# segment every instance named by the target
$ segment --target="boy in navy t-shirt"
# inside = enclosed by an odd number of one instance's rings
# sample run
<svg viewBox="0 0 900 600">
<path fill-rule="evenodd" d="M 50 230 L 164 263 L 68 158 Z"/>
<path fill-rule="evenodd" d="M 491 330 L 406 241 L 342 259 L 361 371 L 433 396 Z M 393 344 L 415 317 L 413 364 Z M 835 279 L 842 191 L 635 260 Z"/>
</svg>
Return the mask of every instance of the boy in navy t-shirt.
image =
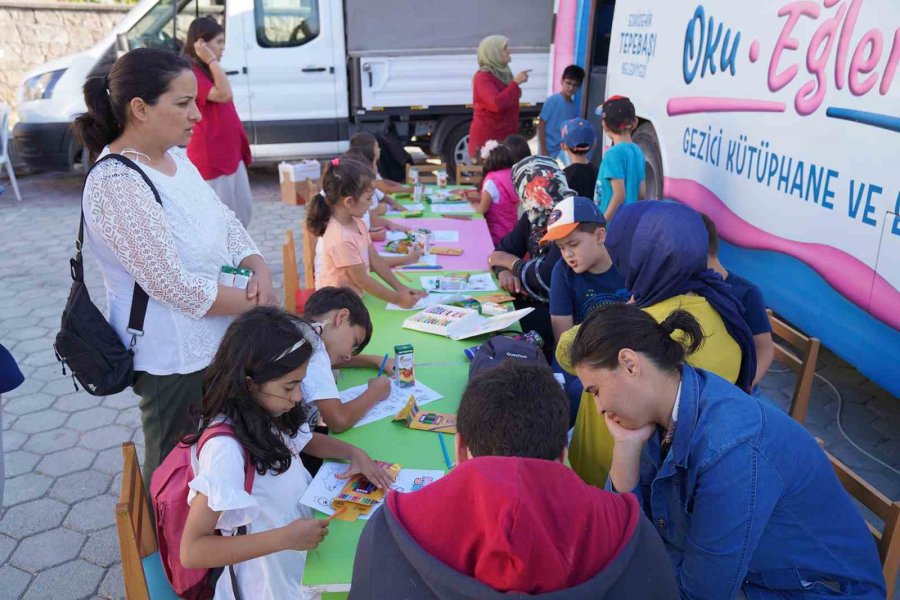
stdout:
<svg viewBox="0 0 900 600">
<path fill-rule="evenodd" d="M 590 311 L 600 305 L 622 301 L 628 298 L 623 277 L 616 270 L 604 245 L 606 234 L 606 222 L 596 205 L 589 198 L 575 197 L 560 202 L 550 214 L 546 236 L 542 237 L 541 243 L 554 242 L 560 248 L 561 258 L 554 267 L 551 279 L 550 304 L 551 323 L 556 337 L 573 326 L 581 323 Z"/>
<path fill-rule="evenodd" d="M 562 252 L 551 274 L 550 306 L 551 324 L 556 340 L 564 332 L 583 321 L 593 309 L 604 304 L 626 301 L 630 295 L 625 289 L 624 279 L 614 267 L 604 244 L 606 236 L 606 220 L 592 200 L 577 196 L 558 203 L 548 218 L 547 232 L 540 243 L 556 243 Z M 575 418 L 578 413 L 583 389 L 579 379 L 561 369 L 554 362 L 554 370 L 561 373 L 565 381 L 565 390 L 570 402 L 570 426 L 574 425 Z"/>
<path fill-rule="evenodd" d="M 718 259 L 718 237 L 716 225 L 707 215 L 701 214 L 708 233 L 708 267 L 719 273 L 727 283 L 731 285 L 733 293 L 742 304 L 744 309 L 743 316 L 754 337 L 757 359 L 757 370 L 753 382 L 754 389 L 768 370 L 774 358 L 774 343 L 771 332 L 771 326 L 767 312 L 764 298 L 759 288 L 748 280 L 725 269 Z"/>
</svg>

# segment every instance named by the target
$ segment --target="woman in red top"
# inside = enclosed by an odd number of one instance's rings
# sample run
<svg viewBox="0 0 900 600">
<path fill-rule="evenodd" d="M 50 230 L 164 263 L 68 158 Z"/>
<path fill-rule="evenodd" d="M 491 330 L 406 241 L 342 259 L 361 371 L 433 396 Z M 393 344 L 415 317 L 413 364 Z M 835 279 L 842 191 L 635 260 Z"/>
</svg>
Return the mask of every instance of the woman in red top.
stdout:
<svg viewBox="0 0 900 600">
<path fill-rule="evenodd" d="M 479 68 L 473 79 L 473 119 L 470 129 L 469 150 L 470 156 L 474 159 L 483 145 L 490 139 L 501 140 L 519 131 L 519 99 L 521 95 L 520 85 L 527 81 L 529 70 L 520 71 L 514 78 L 508 66 L 511 60 L 507 37 L 500 35 L 492 35 L 483 39 L 479 45 L 477 56 Z"/>
<path fill-rule="evenodd" d="M 224 204 L 231 208 L 243 226 L 247 227 L 251 218 L 252 198 L 246 167 L 251 161 L 249 142 L 232 101 L 232 92 L 227 78 L 219 62 L 224 50 L 225 36 L 223 28 L 211 17 L 202 17 L 193 21 L 189 27 L 183 53 L 193 60 L 193 70 L 198 83 L 196 102 L 203 118 L 195 124 L 193 135 L 187 147 L 187 155 Z"/>
</svg>

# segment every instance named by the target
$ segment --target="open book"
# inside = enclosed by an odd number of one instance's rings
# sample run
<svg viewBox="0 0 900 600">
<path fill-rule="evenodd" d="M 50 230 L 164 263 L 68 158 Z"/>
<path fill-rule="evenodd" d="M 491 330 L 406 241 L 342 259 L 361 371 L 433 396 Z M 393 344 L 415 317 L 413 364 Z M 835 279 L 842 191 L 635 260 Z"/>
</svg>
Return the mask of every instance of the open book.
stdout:
<svg viewBox="0 0 900 600">
<path fill-rule="evenodd" d="M 477 310 L 443 304 L 439 304 L 428 308 L 406 319 L 403 324 L 404 328 L 445 336 L 455 340 L 461 340 L 496 331 L 500 331 L 509 327 L 534 310 L 533 308 L 527 308 L 491 317 L 483 317 Z"/>
</svg>

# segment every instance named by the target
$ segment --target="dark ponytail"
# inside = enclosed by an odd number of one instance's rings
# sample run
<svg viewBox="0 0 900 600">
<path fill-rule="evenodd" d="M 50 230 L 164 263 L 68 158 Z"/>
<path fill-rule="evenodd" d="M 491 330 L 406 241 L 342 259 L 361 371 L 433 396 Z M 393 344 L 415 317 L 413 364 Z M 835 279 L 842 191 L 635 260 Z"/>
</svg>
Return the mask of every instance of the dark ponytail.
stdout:
<svg viewBox="0 0 900 600">
<path fill-rule="evenodd" d="M 374 180 L 371 164 L 366 164 L 361 161 L 348 158 L 336 158 L 329 162 L 326 166 L 322 181 L 323 191 L 315 196 L 308 207 L 306 224 L 308 229 L 317 237 L 323 236 L 333 212 L 333 208 L 340 203 L 341 199 L 349 196 L 358 200 L 367 189 L 371 187 Z"/>
<path fill-rule="evenodd" d="M 687 356 L 697 351 L 703 342 L 703 331 L 695 317 L 685 310 L 675 310 L 660 324 L 649 314 L 635 305 L 617 303 L 602 306 L 593 311 L 581 325 L 571 349 L 571 361 L 574 366 L 584 365 L 594 368 L 612 369 L 616 367 L 620 350 L 627 348 L 645 355 L 659 368 L 668 371 L 679 369 Z M 671 338 L 674 331 L 682 332 L 681 341 Z"/>
<path fill-rule="evenodd" d="M 88 149 L 92 159 L 98 155 L 104 147 L 120 136 L 128 122 L 131 99 L 140 98 L 149 105 L 155 105 L 161 95 L 167 91 L 172 80 L 185 70 L 190 70 L 190 63 L 185 58 L 163 50 L 147 48 L 140 48 L 128 52 L 117 60 L 106 76 L 88 78 L 83 87 L 83 91 L 87 112 L 77 117 L 72 126 L 76 139 Z"/>
</svg>

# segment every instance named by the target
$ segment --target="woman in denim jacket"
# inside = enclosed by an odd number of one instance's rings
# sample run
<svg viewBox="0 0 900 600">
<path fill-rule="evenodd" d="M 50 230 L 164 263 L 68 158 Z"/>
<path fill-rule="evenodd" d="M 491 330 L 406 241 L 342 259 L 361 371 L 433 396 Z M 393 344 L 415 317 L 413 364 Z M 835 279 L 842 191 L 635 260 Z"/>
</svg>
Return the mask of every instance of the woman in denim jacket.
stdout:
<svg viewBox="0 0 900 600">
<path fill-rule="evenodd" d="M 750 396 L 717 375 L 684 364 L 684 357 L 702 344 L 703 333 L 695 318 L 682 310 L 675 311 L 661 324 L 634 305 L 613 304 L 600 307 L 582 324 L 572 348 L 572 362 L 587 392 L 593 395 L 615 441 L 609 485 L 618 491 L 634 491 L 666 545 L 683 598 L 720 600 L 733 598 L 766 599 L 885 598 L 885 584 L 875 544 L 864 522 L 837 479 L 824 453 L 806 430 L 778 408 Z M 683 344 L 671 338 L 674 331 Z"/>
</svg>

